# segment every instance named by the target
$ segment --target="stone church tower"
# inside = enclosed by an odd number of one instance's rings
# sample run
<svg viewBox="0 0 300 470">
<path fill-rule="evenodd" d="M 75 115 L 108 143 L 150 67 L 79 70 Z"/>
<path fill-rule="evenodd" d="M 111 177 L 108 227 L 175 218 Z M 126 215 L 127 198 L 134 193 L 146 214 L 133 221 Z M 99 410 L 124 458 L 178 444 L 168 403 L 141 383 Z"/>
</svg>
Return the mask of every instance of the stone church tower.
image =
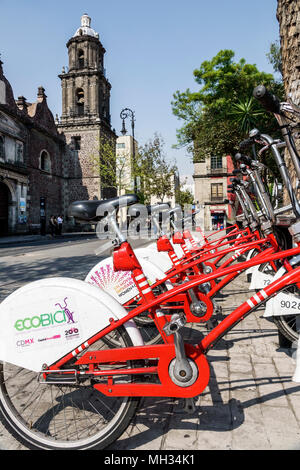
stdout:
<svg viewBox="0 0 300 470">
<path fill-rule="evenodd" d="M 115 146 L 116 135 L 111 128 L 110 117 L 110 94 L 111 86 L 105 75 L 104 62 L 105 50 L 99 39 L 99 35 L 91 27 L 91 18 L 85 13 L 81 18 L 81 25 L 66 45 L 68 49 L 69 64 L 66 70 L 64 67 L 60 76 L 62 89 L 62 112 L 61 119 L 57 121 L 57 127 L 59 132 L 64 135 L 69 151 L 64 163 L 65 186 L 64 191 L 65 205 L 75 200 L 88 199 L 100 199 L 111 196 L 108 189 L 101 189 L 101 176 L 98 169 L 94 164 L 92 156 L 99 154 L 99 142 L 104 136 L 110 139 Z"/>
</svg>

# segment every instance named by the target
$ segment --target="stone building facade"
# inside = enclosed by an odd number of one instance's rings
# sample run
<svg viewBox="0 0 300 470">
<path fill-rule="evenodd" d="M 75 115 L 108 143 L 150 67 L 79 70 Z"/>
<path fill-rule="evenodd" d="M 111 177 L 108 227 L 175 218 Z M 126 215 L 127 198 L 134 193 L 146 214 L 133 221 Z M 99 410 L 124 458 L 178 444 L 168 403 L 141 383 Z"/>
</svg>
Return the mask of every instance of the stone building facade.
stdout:
<svg viewBox="0 0 300 470">
<path fill-rule="evenodd" d="M 202 162 L 194 163 L 194 175 L 195 201 L 200 212 L 198 218 L 204 222 L 204 230 L 210 231 L 223 225 L 224 226 L 231 221 L 233 216 L 232 211 L 232 206 L 228 203 L 228 199 L 227 187 L 230 181 L 234 167 L 230 156 L 213 156 Z"/>
<path fill-rule="evenodd" d="M 61 212 L 62 163 L 64 156 L 65 147 L 63 138 L 58 134 L 52 114 L 48 107 L 44 88 L 39 86 L 36 103 L 28 103 L 22 95 L 15 101 L 12 88 L 3 73 L 2 61 L 0 61 L 0 212 L 0 236 L 15 233 L 24 233 L 35 230 L 45 229 L 50 215 Z"/>
<path fill-rule="evenodd" d="M 99 142 L 104 136 L 114 147 L 116 136 L 110 125 L 110 92 L 111 86 L 105 76 L 104 61 L 105 50 L 99 40 L 99 35 L 90 26 L 91 20 L 86 14 L 81 17 L 81 25 L 67 44 L 69 59 L 69 67 L 60 74 L 62 89 L 62 114 L 60 119 L 55 119 L 47 104 L 47 98 L 43 87 L 39 87 L 35 103 L 29 103 L 22 95 L 15 100 L 11 85 L 4 75 L 0 60 L 0 236 L 38 231 L 44 233 L 49 229 L 48 224 L 51 215 L 63 215 L 66 229 L 72 229 L 72 221 L 68 220 L 67 212 L 69 204 L 75 200 L 102 198 L 114 195 L 109 189 L 101 191 L 101 176 L 97 167 L 93 162 L 92 155 L 99 155 Z"/>
<path fill-rule="evenodd" d="M 91 20 L 86 13 L 81 19 L 81 25 L 77 30 L 74 35 L 67 43 L 69 63 L 67 68 L 64 67 L 60 75 L 62 91 L 62 114 L 57 126 L 59 133 L 63 135 L 70 150 L 70 157 L 64 163 L 64 176 L 69 179 L 65 198 L 66 205 L 76 199 L 99 199 L 111 196 L 110 191 L 101 188 L 101 176 L 98 168 L 91 157 L 99 154 L 101 139 L 109 139 L 114 147 L 116 138 L 115 132 L 111 128 L 110 105 L 110 94 L 111 86 L 105 75 L 104 62 L 105 50 L 99 39 L 99 35 L 91 27 Z"/>
</svg>

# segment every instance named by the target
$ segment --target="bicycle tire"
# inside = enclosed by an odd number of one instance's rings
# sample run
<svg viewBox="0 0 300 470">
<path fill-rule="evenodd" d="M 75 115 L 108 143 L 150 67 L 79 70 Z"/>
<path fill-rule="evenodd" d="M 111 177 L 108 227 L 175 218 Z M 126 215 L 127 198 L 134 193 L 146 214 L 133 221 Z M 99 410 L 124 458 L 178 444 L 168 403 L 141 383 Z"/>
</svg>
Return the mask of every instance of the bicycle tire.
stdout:
<svg viewBox="0 0 300 470">
<path fill-rule="evenodd" d="M 107 397 L 95 389 L 92 384 L 84 386 L 41 384 L 37 381 L 37 373 L 6 363 L 0 363 L 0 420 L 8 431 L 21 443 L 27 448 L 35 450 L 81 450 L 104 449 L 114 442 L 126 430 L 135 414 L 140 399 L 135 397 Z M 124 347 L 133 345 L 125 329 L 121 326 L 120 333 L 123 339 Z M 127 379 L 132 382 L 132 376 Z"/>
</svg>

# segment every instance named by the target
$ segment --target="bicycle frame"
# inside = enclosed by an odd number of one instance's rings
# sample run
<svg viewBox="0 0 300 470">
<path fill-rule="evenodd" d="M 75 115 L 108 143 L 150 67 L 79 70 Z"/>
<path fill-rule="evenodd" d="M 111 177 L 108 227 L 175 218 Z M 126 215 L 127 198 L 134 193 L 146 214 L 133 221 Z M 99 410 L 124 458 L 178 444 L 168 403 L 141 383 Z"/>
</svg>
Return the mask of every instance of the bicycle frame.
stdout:
<svg viewBox="0 0 300 470">
<path fill-rule="evenodd" d="M 145 305 L 139 307 L 120 320 L 111 320 L 111 324 L 57 362 L 49 367 L 47 371 L 42 371 L 45 377 L 53 371 L 60 370 L 63 376 L 64 372 L 61 368 L 71 359 L 76 358 L 82 351 L 83 355 L 74 362 L 73 366 L 89 366 L 88 371 L 78 371 L 78 376 L 97 377 L 107 377 L 106 383 L 93 384 L 96 389 L 109 396 L 159 396 L 192 397 L 202 392 L 209 380 L 209 369 L 205 354 L 210 349 L 230 330 L 246 316 L 281 290 L 295 283 L 300 288 L 300 267 L 291 270 L 278 280 L 272 283 L 247 300 L 233 311 L 223 320 L 196 346 L 185 345 L 185 351 L 187 355 L 198 367 L 198 375 L 193 385 L 182 387 L 174 383 L 171 379 L 168 371 L 171 362 L 176 356 L 174 341 L 174 335 L 167 336 L 165 344 L 150 346 L 142 346 L 126 348 L 84 352 L 84 350 L 103 337 L 147 309 L 152 309 L 153 313 L 163 302 L 171 299 L 174 295 L 182 293 L 189 289 L 199 285 L 199 279 L 192 280 L 156 297 Z M 136 377 L 142 374 L 158 375 L 161 384 L 131 382 L 126 384 L 114 383 L 113 378 L 117 376 L 129 374 Z M 292 249 L 269 255 L 267 261 L 281 260 L 300 254 L 300 246 Z M 234 267 L 229 267 L 217 273 L 213 273 L 203 277 L 202 282 L 206 282 L 234 272 Z M 99 364 L 124 364 L 124 369 L 105 371 L 98 367 Z M 240 264 L 243 270 L 261 263 L 261 260 L 253 259 Z M 138 368 L 133 361 L 147 360 L 147 366 Z M 157 316 L 157 320 L 162 324 L 166 324 L 165 316 Z M 129 361 L 133 362 L 133 366 L 128 366 Z M 67 375 L 71 371 L 65 371 Z"/>
</svg>

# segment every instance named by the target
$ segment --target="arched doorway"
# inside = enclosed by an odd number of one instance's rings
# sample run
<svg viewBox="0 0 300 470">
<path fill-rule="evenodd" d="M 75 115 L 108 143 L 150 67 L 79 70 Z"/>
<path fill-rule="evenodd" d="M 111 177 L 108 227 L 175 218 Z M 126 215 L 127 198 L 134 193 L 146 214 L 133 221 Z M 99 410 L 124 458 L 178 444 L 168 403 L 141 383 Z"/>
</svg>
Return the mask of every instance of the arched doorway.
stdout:
<svg viewBox="0 0 300 470">
<path fill-rule="evenodd" d="M 9 189 L 7 185 L 1 182 L 0 183 L 0 236 L 4 236 L 8 234 L 8 206 L 10 198 L 10 193 Z"/>
</svg>

